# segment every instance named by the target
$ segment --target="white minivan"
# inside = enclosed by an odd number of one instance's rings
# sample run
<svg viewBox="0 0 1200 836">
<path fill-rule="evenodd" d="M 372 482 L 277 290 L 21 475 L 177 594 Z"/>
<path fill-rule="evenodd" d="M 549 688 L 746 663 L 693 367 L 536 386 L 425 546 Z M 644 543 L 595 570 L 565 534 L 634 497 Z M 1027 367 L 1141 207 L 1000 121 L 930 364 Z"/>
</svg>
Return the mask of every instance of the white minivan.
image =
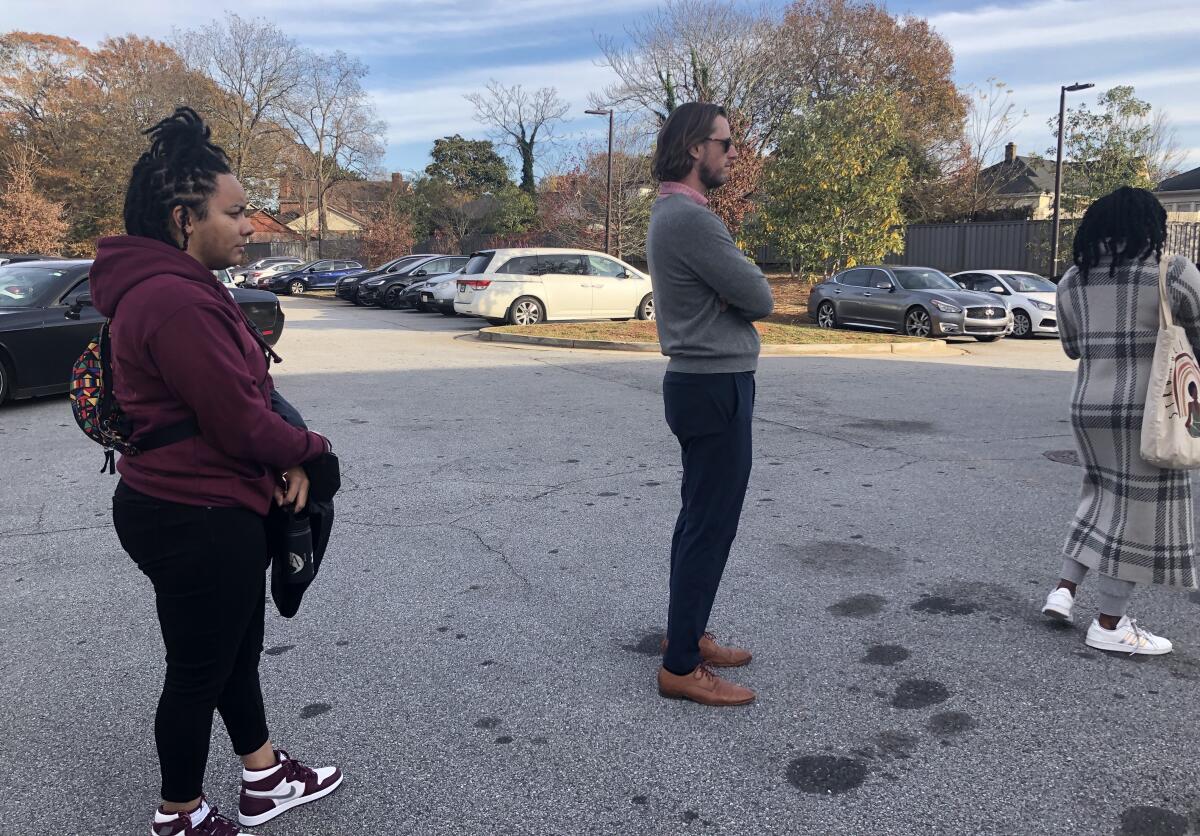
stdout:
<svg viewBox="0 0 1200 836">
<path fill-rule="evenodd" d="M 1013 321 L 1012 336 L 1021 338 L 1030 337 L 1036 334 L 1058 335 L 1056 308 L 1056 285 L 1044 277 L 1024 271 L 1006 270 L 975 270 L 955 274 L 950 277 L 964 289 L 993 293 L 1002 297 L 1012 313 Z"/>
<path fill-rule="evenodd" d="M 550 320 L 627 319 L 654 320 L 653 294 L 649 276 L 613 257 L 597 251 L 570 249 L 525 248 L 484 250 L 473 253 L 457 279 L 454 310 L 463 315 L 483 317 L 493 324 L 531 325 Z"/>
</svg>

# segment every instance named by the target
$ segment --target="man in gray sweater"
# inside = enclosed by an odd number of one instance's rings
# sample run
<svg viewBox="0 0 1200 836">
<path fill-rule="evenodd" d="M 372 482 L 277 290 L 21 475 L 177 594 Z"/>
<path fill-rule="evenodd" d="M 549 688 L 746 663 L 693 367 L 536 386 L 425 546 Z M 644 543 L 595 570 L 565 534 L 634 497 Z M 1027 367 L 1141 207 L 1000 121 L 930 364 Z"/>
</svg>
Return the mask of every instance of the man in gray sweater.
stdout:
<svg viewBox="0 0 1200 836">
<path fill-rule="evenodd" d="M 740 518 L 752 462 L 751 430 L 760 339 L 753 323 L 773 311 L 772 293 L 764 275 L 740 252 L 722 221 L 707 206 L 707 192 L 727 182 L 731 163 L 737 156 L 725 110 L 713 104 L 687 103 L 673 111 L 660 130 L 652 167 L 661 191 L 651 213 L 647 248 L 661 348 L 670 359 L 663 383 L 666 422 L 681 444 L 683 465 L 682 505 L 672 540 L 668 628 L 658 680 L 659 694 L 719 707 L 753 702 L 754 692 L 717 676 L 710 668 L 743 666 L 752 659 L 748 650 L 718 645 L 706 626 Z"/>
</svg>

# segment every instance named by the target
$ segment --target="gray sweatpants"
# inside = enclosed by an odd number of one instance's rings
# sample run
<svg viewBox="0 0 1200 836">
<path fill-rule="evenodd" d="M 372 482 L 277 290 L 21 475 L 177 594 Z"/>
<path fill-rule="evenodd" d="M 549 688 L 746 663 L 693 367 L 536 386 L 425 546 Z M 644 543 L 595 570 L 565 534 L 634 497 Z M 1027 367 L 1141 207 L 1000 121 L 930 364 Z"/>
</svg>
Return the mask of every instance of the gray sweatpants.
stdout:
<svg viewBox="0 0 1200 836">
<path fill-rule="evenodd" d="M 1124 616 L 1136 584 L 1131 581 L 1122 580 L 1100 573 L 1097 585 L 1099 600 L 1099 612 L 1104 615 L 1119 617 Z M 1071 558 L 1064 558 L 1061 573 L 1061 578 L 1076 584 L 1082 583 L 1089 570 L 1087 566 Z"/>
</svg>

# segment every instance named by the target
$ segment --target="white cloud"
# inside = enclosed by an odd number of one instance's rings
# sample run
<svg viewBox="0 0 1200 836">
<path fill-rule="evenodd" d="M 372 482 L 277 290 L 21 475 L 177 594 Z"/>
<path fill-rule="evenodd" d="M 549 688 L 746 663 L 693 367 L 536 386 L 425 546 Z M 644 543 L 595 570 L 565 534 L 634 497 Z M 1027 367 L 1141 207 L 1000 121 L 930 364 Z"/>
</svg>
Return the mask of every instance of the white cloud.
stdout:
<svg viewBox="0 0 1200 836">
<path fill-rule="evenodd" d="M 482 135 L 487 130 L 473 119 L 473 106 L 464 98 L 465 94 L 482 91 L 489 80 L 493 78 L 506 85 L 522 84 L 528 89 L 553 86 L 570 106 L 568 117 L 583 116 L 589 92 L 598 91 L 614 80 L 610 69 L 598 66 L 590 59 L 544 64 L 530 64 L 491 69 L 480 68 L 441 77 L 431 85 L 406 89 L 393 87 L 371 89 L 371 95 L 379 114 L 389 124 L 387 140 L 396 143 L 423 141 L 455 133 Z"/>
<path fill-rule="evenodd" d="M 1033 3 L 1018 5 L 988 5 L 965 11 L 944 12 L 927 17 L 928 22 L 950 42 L 957 56 L 996 54 L 1029 49 L 1082 50 L 1101 42 L 1144 39 L 1153 44 L 1168 37 L 1182 39 L 1200 33 L 1200 19 L 1191 0 L 1144 0 L 1134 3 L 1117 0 L 1040 0 Z M 1081 63 L 1090 64 L 1102 56 L 1081 55 Z M 1180 55 L 1191 59 L 1190 45 Z"/>
</svg>

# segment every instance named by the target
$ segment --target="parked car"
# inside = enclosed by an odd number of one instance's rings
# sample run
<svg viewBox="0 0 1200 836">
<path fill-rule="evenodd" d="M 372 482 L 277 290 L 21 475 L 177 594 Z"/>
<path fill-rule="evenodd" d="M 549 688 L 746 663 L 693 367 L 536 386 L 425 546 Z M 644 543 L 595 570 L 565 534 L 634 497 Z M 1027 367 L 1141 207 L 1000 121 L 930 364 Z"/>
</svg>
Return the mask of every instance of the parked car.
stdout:
<svg viewBox="0 0 1200 836">
<path fill-rule="evenodd" d="M 73 364 L 97 334 L 104 319 L 92 306 L 88 278 L 92 260 L 40 260 L 0 266 L 0 404 L 10 398 L 21 398 L 67 392 Z M 272 346 L 278 341 L 285 319 L 277 298 L 271 293 L 232 287 L 228 291 Z"/>
<path fill-rule="evenodd" d="M 413 254 L 399 257 L 385 263 L 374 269 L 358 271 L 347 275 L 340 279 L 336 287 L 336 296 L 344 300 L 359 303 L 357 298 L 359 285 L 363 281 L 385 275 L 398 273 L 405 267 L 430 256 L 426 254 Z"/>
<path fill-rule="evenodd" d="M 303 263 L 297 260 L 277 264 L 257 269 L 246 276 L 242 284 L 247 287 L 263 289 L 267 286 L 269 278 L 294 271 Z"/>
<path fill-rule="evenodd" d="M 427 281 L 420 292 L 419 301 L 420 309 L 428 311 L 436 311 L 445 316 L 456 316 L 457 312 L 454 307 L 454 301 L 457 294 L 457 280 L 462 275 L 460 270 L 447 275 L 433 278 Z"/>
<path fill-rule="evenodd" d="M 978 270 L 953 274 L 951 278 L 962 287 L 966 289 L 993 293 L 1003 298 L 1012 313 L 1013 319 L 1012 336 L 1022 338 L 1031 337 L 1035 334 L 1058 335 L 1058 325 L 1056 317 L 1056 285 L 1047 278 L 1029 272 L 1006 270 Z"/>
<path fill-rule="evenodd" d="M 991 294 L 964 290 L 944 273 L 930 267 L 864 266 L 846 270 L 814 286 L 809 296 L 809 315 L 820 327 L 831 328 L 848 325 L 894 331 L 917 337 L 972 336 L 983 343 L 1001 338 L 1012 330 L 1012 315 L 1002 300 Z"/>
<path fill-rule="evenodd" d="M 422 282 L 433 276 L 439 276 L 454 272 L 466 264 L 469 258 L 462 256 L 434 255 L 409 264 L 395 274 L 366 281 L 360 285 L 359 300 L 361 304 L 375 304 L 392 309 L 411 306 L 411 298 L 403 292 L 415 282 Z"/>
<path fill-rule="evenodd" d="M 606 254 L 588 250 L 535 248 L 485 250 L 474 253 L 458 278 L 454 306 L 457 313 L 483 317 L 493 324 L 507 323 L 529 325 L 551 320 L 594 319 L 655 319 L 651 278 L 627 264 Z"/>
<path fill-rule="evenodd" d="M 51 260 L 51 257 L 39 255 L 31 254 L 0 253 L 0 266 L 7 264 L 43 260 Z"/>
<path fill-rule="evenodd" d="M 303 259 L 290 256 L 273 256 L 258 259 L 248 264 L 232 269 L 232 274 L 236 284 L 241 284 L 248 278 L 257 271 L 262 271 L 272 267 L 278 267 L 284 265 L 292 265 L 292 269 L 298 267 L 303 263 Z"/>
<path fill-rule="evenodd" d="M 254 286 L 278 293 L 299 295 L 314 289 L 326 289 L 335 287 L 339 279 L 354 271 L 363 269 L 359 262 L 350 260 L 330 259 L 320 259 L 304 264 L 292 271 L 260 278 Z"/>
<path fill-rule="evenodd" d="M 433 312 L 427 310 L 421 301 L 422 292 L 427 288 L 430 282 L 429 278 L 423 278 L 401 288 L 394 288 L 393 292 L 399 290 L 399 296 L 395 298 L 394 308 L 405 309 L 421 312 Z"/>
</svg>

